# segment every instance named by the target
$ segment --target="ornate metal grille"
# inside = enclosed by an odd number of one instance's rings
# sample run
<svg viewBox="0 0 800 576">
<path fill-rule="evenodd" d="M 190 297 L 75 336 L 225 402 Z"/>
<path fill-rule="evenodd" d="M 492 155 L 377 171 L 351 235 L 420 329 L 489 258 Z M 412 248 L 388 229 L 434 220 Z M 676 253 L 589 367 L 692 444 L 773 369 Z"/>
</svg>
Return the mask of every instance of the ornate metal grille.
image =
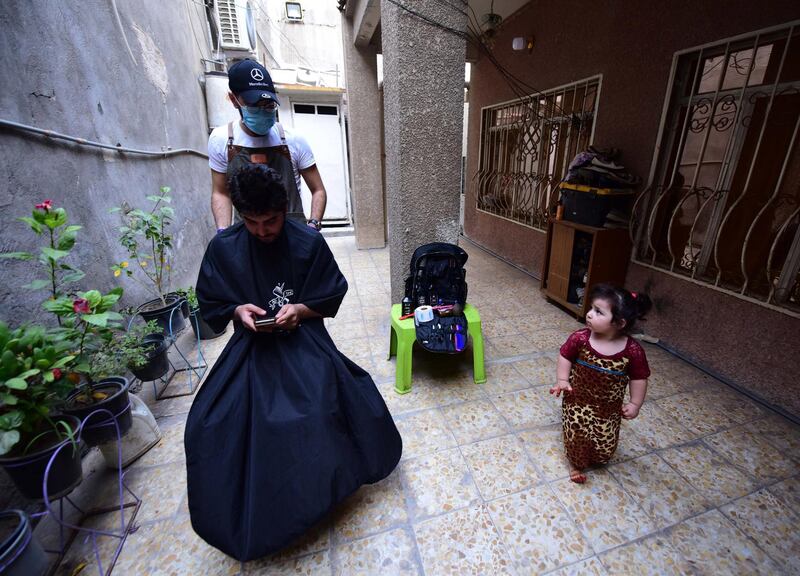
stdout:
<svg viewBox="0 0 800 576">
<path fill-rule="evenodd" d="M 488 107 L 482 109 L 479 166 L 471 181 L 472 191 L 477 200 L 477 209 L 542 230 L 546 230 L 548 211 L 555 205 L 558 185 L 562 180 L 573 157 L 591 143 L 600 85 L 599 76 L 510 102 Z"/>
<path fill-rule="evenodd" d="M 797 143 L 800 120 L 800 21 L 675 54 L 673 74 L 648 186 L 635 205 L 632 232 L 636 248 L 634 260 L 798 316 L 800 311 L 800 159 Z"/>
</svg>

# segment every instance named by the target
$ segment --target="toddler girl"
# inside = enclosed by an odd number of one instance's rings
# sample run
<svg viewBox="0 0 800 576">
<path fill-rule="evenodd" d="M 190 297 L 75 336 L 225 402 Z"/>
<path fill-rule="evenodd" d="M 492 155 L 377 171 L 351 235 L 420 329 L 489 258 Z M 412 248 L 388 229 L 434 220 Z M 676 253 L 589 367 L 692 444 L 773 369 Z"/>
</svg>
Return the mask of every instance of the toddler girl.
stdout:
<svg viewBox="0 0 800 576">
<path fill-rule="evenodd" d="M 589 466 L 608 463 L 617 447 L 621 418 L 632 419 L 637 416 L 645 398 L 647 379 L 650 373 L 644 350 L 638 342 L 627 335 L 636 323 L 651 307 L 650 298 L 644 294 L 632 292 L 606 284 L 594 286 L 589 295 L 590 308 L 586 315 L 586 328 L 574 332 L 561 347 L 557 367 L 557 384 L 549 392 L 558 397 L 563 391 L 562 414 L 563 436 L 567 457 L 570 463 L 570 480 L 583 484 L 587 479 L 583 472 Z M 630 387 L 630 401 L 623 404 L 627 385 Z"/>
</svg>

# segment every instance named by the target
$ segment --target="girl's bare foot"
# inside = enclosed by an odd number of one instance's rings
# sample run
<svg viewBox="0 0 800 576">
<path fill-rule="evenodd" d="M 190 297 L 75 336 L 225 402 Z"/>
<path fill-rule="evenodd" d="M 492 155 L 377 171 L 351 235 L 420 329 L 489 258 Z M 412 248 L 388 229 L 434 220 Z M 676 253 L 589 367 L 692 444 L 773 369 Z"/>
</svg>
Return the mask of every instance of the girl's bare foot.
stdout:
<svg viewBox="0 0 800 576">
<path fill-rule="evenodd" d="M 580 470 L 576 469 L 570 469 L 570 480 L 576 483 L 581 484 L 585 483 L 587 479 L 586 475 L 581 472 Z"/>
</svg>

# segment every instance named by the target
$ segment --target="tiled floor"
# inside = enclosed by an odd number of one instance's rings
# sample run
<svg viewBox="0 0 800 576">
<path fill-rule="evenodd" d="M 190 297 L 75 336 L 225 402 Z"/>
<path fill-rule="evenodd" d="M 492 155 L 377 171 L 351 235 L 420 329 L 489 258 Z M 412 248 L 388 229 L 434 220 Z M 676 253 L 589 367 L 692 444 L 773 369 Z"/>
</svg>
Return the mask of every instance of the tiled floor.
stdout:
<svg viewBox="0 0 800 576">
<path fill-rule="evenodd" d="M 128 537 L 114 573 L 156 575 L 269 574 L 482 575 L 505 574 L 800 574 L 800 429 L 655 347 L 647 347 L 653 373 L 649 397 L 638 419 L 624 423 L 619 448 L 612 465 L 589 473 L 587 485 L 570 483 L 561 445 L 559 403 L 546 392 L 554 379 L 557 347 L 579 324 L 541 297 L 536 281 L 466 243 L 470 301 L 482 312 L 489 382 L 478 387 L 472 381 L 470 352 L 458 357 L 431 356 L 415 351 L 412 392 L 401 397 L 393 391 L 394 362 L 385 360 L 388 343 L 388 250 L 356 251 L 352 238 L 333 238 L 329 242 L 351 286 L 338 317 L 328 327 L 339 348 L 370 372 L 390 408 L 405 442 L 403 457 L 395 472 L 380 484 L 364 487 L 295 545 L 275 556 L 242 565 L 203 543 L 192 531 L 187 510 L 182 432 L 191 400 L 184 397 L 155 403 L 148 387 L 140 393 L 156 414 L 165 438 L 127 471 L 128 484 L 145 500 L 137 519 L 140 528 Z M 84 560 L 82 575 L 97 573 L 90 543 L 76 541 L 60 574 L 68 574 Z M 206 358 L 214 361 L 224 345 L 224 339 L 204 343 Z M 94 482 L 110 477 L 98 470 Z M 113 547 L 105 543 L 100 552 L 108 555 Z"/>
</svg>

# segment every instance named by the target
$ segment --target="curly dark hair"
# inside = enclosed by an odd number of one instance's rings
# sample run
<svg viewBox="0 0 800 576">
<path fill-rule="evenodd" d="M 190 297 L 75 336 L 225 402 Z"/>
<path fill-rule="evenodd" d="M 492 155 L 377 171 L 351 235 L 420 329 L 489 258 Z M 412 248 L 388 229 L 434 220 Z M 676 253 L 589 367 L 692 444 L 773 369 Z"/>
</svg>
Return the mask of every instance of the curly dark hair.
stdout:
<svg viewBox="0 0 800 576">
<path fill-rule="evenodd" d="M 228 184 L 232 203 L 240 214 L 246 214 L 259 215 L 274 211 L 284 211 L 287 206 L 287 191 L 281 180 L 280 174 L 276 171 L 263 164 L 245 164 L 229 177 Z"/>
<path fill-rule="evenodd" d="M 601 283 L 592 287 L 589 296 L 590 303 L 597 299 L 607 300 L 611 305 L 612 321 L 618 325 L 623 319 L 626 325 L 621 329 L 625 333 L 630 333 L 638 320 L 645 320 L 644 316 L 652 307 L 651 299 L 647 294 L 631 292 L 624 288 L 605 283 Z"/>
</svg>

